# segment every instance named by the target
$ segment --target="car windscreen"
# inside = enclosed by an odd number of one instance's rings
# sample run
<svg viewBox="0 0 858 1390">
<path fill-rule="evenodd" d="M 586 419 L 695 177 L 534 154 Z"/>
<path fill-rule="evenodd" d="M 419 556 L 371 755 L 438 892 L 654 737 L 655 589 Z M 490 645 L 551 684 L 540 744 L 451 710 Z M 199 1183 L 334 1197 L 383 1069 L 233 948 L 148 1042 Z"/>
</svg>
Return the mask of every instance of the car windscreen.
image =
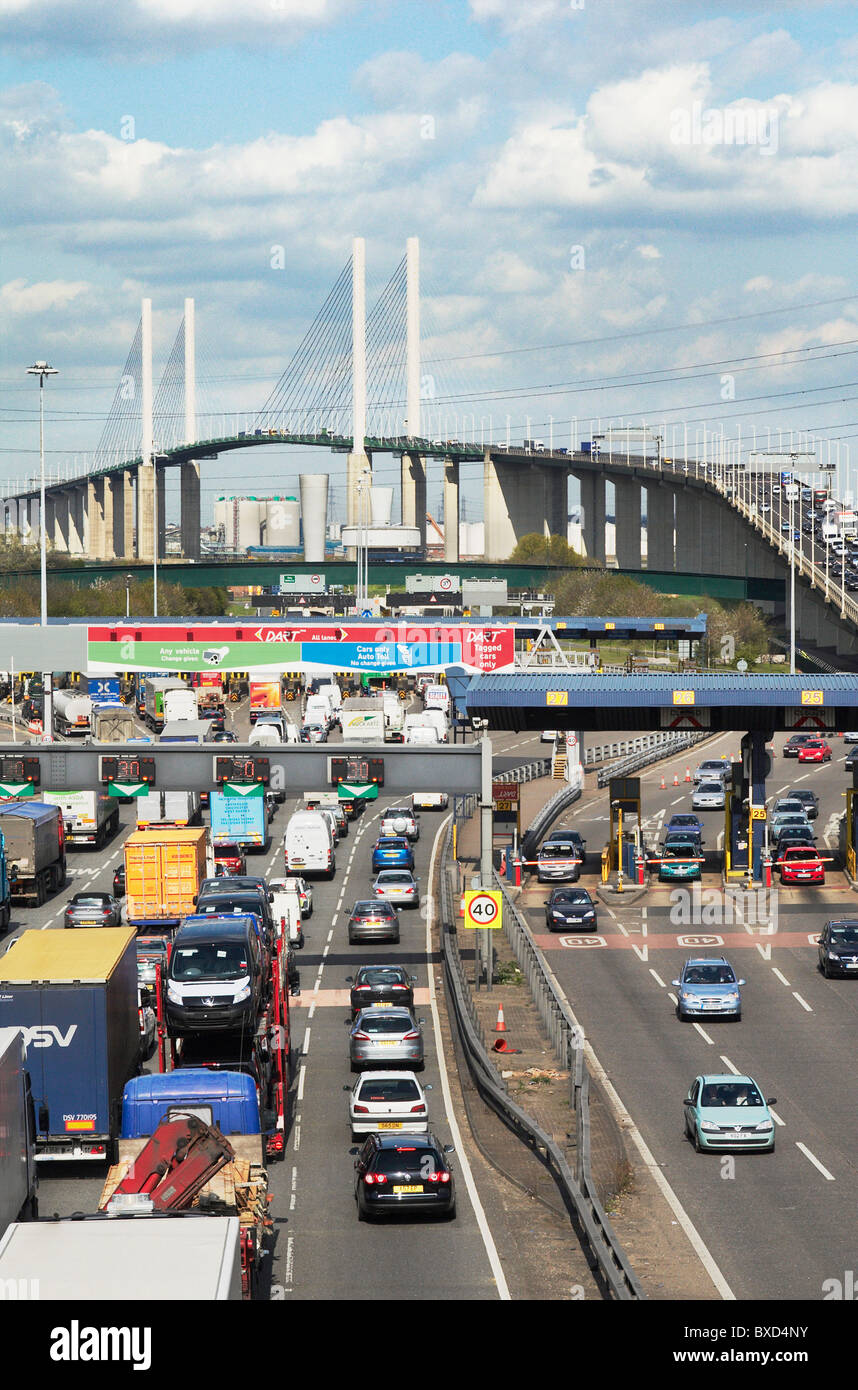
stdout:
<svg viewBox="0 0 858 1390">
<path fill-rule="evenodd" d="M 189 983 L 196 981 L 233 979 L 248 973 L 250 968 L 247 947 L 243 941 L 219 940 L 215 942 L 201 942 L 185 946 L 177 945 L 172 954 L 169 973 L 174 980 Z"/>
<path fill-rule="evenodd" d="M 571 843 L 557 842 L 553 842 L 548 844 L 544 844 L 539 851 L 538 857 L 547 859 L 558 858 L 574 858 L 576 854 L 575 846 Z"/>
<path fill-rule="evenodd" d="M 723 785 L 720 781 L 707 781 L 701 783 L 698 787 L 698 793 L 710 793 L 723 794 L 724 790 Z"/>
<path fill-rule="evenodd" d="M 807 860 L 817 861 L 818 856 L 817 851 L 812 847 L 803 848 L 802 846 L 789 850 L 788 859 L 790 863 Z"/>
<path fill-rule="evenodd" d="M 414 882 L 409 872 L 383 871 L 378 877 L 378 883 L 383 886 L 396 885 L 409 885 Z"/>
<path fill-rule="evenodd" d="M 368 984 L 375 987 L 404 983 L 403 973 L 399 968 L 391 967 L 370 967 L 359 972 L 356 984 Z"/>
<path fill-rule="evenodd" d="M 247 895 L 213 896 L 206 896 L 198 900 L 195 911 L 199 914 L 213 915 L 254 913 L 258 916 L 262 909 L 262 896 L 258 894 L 245 894 Z"/>
<path fill-rule="evenodd" d="M 663 853 L 667 857 L 684 859 L 698 857 L 698 846 L 691 842 L 680 843 L 675 842 L 665 844 Z"/>
<path fill-rule="evenodd" d="M 370 901 L 356 903 L 352 915 L 352 919 L 375 918 L 381 916 L 393 914 L 393 910 L 388 904 Z"/>
<path fill-rule="evenodd" d="M 70 904 L 73 907 L 101 907 L 108 906 L 110 901 L 107 895 L 98 894 L 82 895 L 75 895 Z"/>
<path fill-rule="evenodd" d="M 415 1081 L 407 1078 L 391 1078 L 380 1080 L 374 1080 L 371 1076 L 362 1082 L 359 1094 L 360 1100 L 364 1102 L 406 1102 L 419 1100 L 420 1094 L 419 1089 Z"/>
<path fill-rule="evenodd" d="M 701 1101 L 703 1107 L 730 1108 L 738 1106 L 758 1107 L 763 1105 L 763 1099 L 756 1087 L 745 1083 L 711 1083 L 703 1086 Z"/>
<path fill-rule="evenodd" d="M 378 1014 L 364 1015 L 360 1023 L 360 1029 L 373 1035 L 380 1034 L 401 1035 L 412 1030 L 413 1026 L 411 1019 L 398 1015 L 379 1011 Z"/>
<path fill-rule="evenodd" d="M 684 983 L 693 984 L 731 984 L 735 982 L 735 974 L 730 966 L 714 965 L 690 966 L 684 976 Z"/>
<path fill-rule="evenodd" d="M 579 904 L 592 905 L 592 900 L 588 892 L 584 890 L 577 890 L 560 893 L 556 893 L 552 896 L 550 905 L 570 905 Z"/>
<path fill-rule="evenodd" d="M 858 928 L 854 927 L 839 927 L 831 929 L 830 936 L 832 942 L 841 945 L 854 945 L 858 944 Z"/>
</svg>

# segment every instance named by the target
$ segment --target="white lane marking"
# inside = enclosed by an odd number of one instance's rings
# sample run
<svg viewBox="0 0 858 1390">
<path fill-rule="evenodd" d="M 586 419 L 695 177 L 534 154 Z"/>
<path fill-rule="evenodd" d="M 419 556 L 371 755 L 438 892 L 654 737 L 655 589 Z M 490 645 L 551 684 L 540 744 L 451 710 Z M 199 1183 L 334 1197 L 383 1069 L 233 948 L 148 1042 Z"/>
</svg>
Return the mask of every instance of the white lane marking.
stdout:
<svg viewBox="0 0 858 1390">
<path fill-rule="evenodd" d="M 679 797 L 670 803 L 671 806 L 675 806 L 681 804 L 684 799 L 683 797 Z"/>
<path fill-rule="evenodd" d="M 756 943 L 756 948 L 760 953 L 764 961 L 770 961 L 772 948 L 770 943 L 765 945 L 765 946 L 760 943 Z"/>
<path fill-rule="evenodd" d="M 297 1101 L 302 1103 L 304 1095 L 304 1087 L 306 1072 L 306 1065 L 301 1065 L 299 1073 L 299 1077 L 297 1091 Z"/>
<path fill-rule="evenodd" d="M 301 1123 L 299 1119 L 296 1119 L 293 1131 L 293 1152 L 296 1153 L 300 1151 L 301 1133 Z"/>
<path fill-rule="evenodd" d="M 617 921 L 617 926 L 619 930 L 623 935 L 627 937 L 629 936 L 629 932 L 625 926 L 621 922 Z"/>
<path fill-rule="evenodd" d="M 692 1026 L 709 1045 L 714 1045 L 714 1041 L 698 1023 L 694 1022 Z"/>
<path fill-rule="evenodd" d="M 794 997 L 806 1012 L 813 1012 L 812 1008 L 802 997 L 797 991 L 792 991 Z"/>
<path fill-rule="evenodd" d="M 301 1055 L 306 1056 L 309 1051 L 309 1045 L 311 1030 L 308 1025 L 305 1032 L 301 1051 Z"/>
<path fill-rule="evenodd" d="M 333 927 L 329 932 L 326 939 L 328 943 L 330 943 L 333 937 Z"/>
<path fill-rule="evenodd" d="M 648 946 L 646 945 L 640 948 L 633 943 L 633 949 L 643 963 L 648 961 Z"/>
<path fill-rule="evenodd" d="M 796 1141 L 796 1146 L 820 1172 L 826 1180 L 834 1182 L 835 1178 L 803 1143 Z"/>
<path fill-rule="evenodd" d="M 649 972 L 655 980 L 658 985 L 662 988 L 666 988 L 665 982 L 662 980 L 654 968 L 650 967 Z"/>
<path fill-rule="evenodd" d="M 674 1006 L 678 1006 L 678 1000 L 676 995 L 672 991 L 668 991 L 668 998 L 673 1002 Z"/>
<path fill-rule="evenodd" d="M 720 1059 L 731 1073 L 735 1075 L 742 1075 L 730 1060 L 729 1058 L 722 1054 Z"/>
<path fill-rule="evenodd" d="M 308 1021 L 313 1019 L 314 1015 L 317 1001 L 314 999 L 309 1008 L 308 1013 Z"/>
<path fill-rule="evenodd" d="M 777 967 L 772 967 L 772 972 L 780 981 L 785 987 L 791 987 L 789 982 Z"/>
<path fill-rule="evenodd" d="M 783 1127 L 786 1123 L 775 1111 L 770 1105 L 769 1107 L 769 1112 L 773 1119 L 776 1125 Z"/>
<path fill-rule="evenodd" d="M 499 1255 L 488 1224 L 455 1116 L 445 1057 L 440 1043 L 441 1031 L 432 964 L 432 921 L 434 909 L 433 887 L 436 855 L 442 836 L 451 817 L 447 816 L 439 827 L 434 841 L 429 870 L 425 938 L 430 1000 L 441 1084 L 449 1125 L 461 1166 L 461 1170 L 501 1301 L 512 1301 Z"/>
<path fill-rule="evenodd" d="M 617 920 L 616 914 L 609 906 L 605 909 L 612 919 Z"/>
</svg>

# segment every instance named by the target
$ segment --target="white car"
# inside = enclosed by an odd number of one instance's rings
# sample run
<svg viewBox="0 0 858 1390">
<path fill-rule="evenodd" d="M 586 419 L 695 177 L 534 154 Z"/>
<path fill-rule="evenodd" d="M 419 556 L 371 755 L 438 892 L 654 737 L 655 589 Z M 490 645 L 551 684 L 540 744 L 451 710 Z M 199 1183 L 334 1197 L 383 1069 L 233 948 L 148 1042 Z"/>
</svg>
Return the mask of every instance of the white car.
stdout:
<svg viewBox="0 0 858 1390">
<path fill-rule="evenodd" d="M 411 798 L 413 811 L 422 810 L 437 810 L 446 809 L 449 803 L 449 798 L 447 792 L 413 792 Z"/>
<path fill-rule="evenodd" d="M 411 809 L 404 807 L 398 807 L 387 810 L 381 817 L 380 836 L 400 836 L 405 835 L 412 842 L 416 842 L 419 838 L 419 828 L 416 818 Z"/>
<path fill-rule="evenodd" d="M 695 787 L 692 797 L 692 810 L 698 810 L 703 809 L 707 810 L 718 809 L 723 810 L 725 806 L 725 790 L 723 781 L 719 778 L 706 781 L 702 781 Z"/>
<path fill-rule="evenodd" d="M 553 730 L 542 730 L 540 736 L 540 743 L 554 743 L 557 737 L 557 731 Z"/>
<path fill-rule="evenodd" d="M 844 732 L 843 739 L 845 743 L 858 743 L 858 731 L 854 731 L 850 732 Z"/>
<path fill-rule="evenodd" d="M 349 1123 L 353 1140 L 373 1132 L 399 1131 L 409 1134 L 428 1132 L 428 1108 L 426 1093 L 432 1089 L 431 1085 L 422 1086 L 413 1071 L 371 1070 L 361 1074 L 352 1087 L 344 1087 L 349 1093 Z"/>
</svg>

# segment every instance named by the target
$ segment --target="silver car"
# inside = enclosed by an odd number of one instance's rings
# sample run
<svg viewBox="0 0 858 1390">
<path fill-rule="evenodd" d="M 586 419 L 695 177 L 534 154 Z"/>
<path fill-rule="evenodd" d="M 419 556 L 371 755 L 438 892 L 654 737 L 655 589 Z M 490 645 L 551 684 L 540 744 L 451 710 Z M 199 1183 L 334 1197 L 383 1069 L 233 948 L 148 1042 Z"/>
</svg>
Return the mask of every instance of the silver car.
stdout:
<svg viewBox="0 0 858 1390">
<path fill-rule="evenodd" d="M 364 1067 L 403 1063 L 420 1072 L 424 1065 L 424 1046 L 421 1021 L 417 1021 L 410 1010 L 399 1008 L 373 1008 L 360 1011 L 350 1029 L 350 1058 L 352 1070 L 357 1071 Z"/>
<path fill-rule="evenodd" d="M 720 780 L 712 780 L 710 781 L 701 781 L 695 789 L 692 796 L 692 809 L 696 810 L 725 809 L 725 792 L 724 783 Z"/>
<path fill-rule="evenodd" d="M 413 1071 L 372 1070 L 360 1076 L 351 1088 L 347 1086 L 350 1130 L 353 1139 L 371 1133 L 387 1131 L 400 1131 L 406 1133 L 426 1133 L 428 1129 L 428 1108 L 426 1093 L 432 1089 L 431 1085 L 422 1088 Z"/>
<path fill-rule="evenodd" d="M 730 762 L 725 759 L 709 759 L 700 763 L 694 771 L 693 778 L 695 786 L 703 781 L 711 781 L 717 779 L 725 781 L 731 778 L 732 771 Z"/>
<path fill-rule="evenodd" d="M 418 883 L 409 870 L 395 869 L 383 869 L 377 875 L 373 884 L 373 893 L 376 898 L 380 898 L 409 907 L 419 907 L 420 901 Z"/>
</svg>

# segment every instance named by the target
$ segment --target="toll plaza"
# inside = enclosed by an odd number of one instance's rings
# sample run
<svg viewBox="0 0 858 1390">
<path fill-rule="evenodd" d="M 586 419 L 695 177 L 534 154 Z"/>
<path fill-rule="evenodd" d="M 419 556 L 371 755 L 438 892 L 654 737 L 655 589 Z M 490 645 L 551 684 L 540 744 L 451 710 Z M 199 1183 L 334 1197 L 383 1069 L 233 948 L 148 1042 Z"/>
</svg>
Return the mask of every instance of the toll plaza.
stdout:
<svg viewBox="0 0 858 1390">
<path fill-rule="evenodd" d="M 811 675 L 689 674 L 612 674 L 554 669 L 550 672 L 489 673 L 477 675 L 448 671 L 452 696 L 467 720 L 486 720 L 490 730 L 525 731 L 544 727 L 595 733 L 658 730 L 693 730 L 705 733 L 737 732 L 741 737 L 725 811 L 724 861 L 728 880 L 762 883 L 765 875 L 767 778 L 771 770 L 770 743 L 776 731 L 825 734 L 858 726 L 858 679 L 852 674 Z M 858 844 L 858 798 L 847 797 L 843 851 L 849 871 L 854 878 Z M 611 856 L 614 869 L 621 855 L 619 818 L 611 807 Z"/>
</svg>

